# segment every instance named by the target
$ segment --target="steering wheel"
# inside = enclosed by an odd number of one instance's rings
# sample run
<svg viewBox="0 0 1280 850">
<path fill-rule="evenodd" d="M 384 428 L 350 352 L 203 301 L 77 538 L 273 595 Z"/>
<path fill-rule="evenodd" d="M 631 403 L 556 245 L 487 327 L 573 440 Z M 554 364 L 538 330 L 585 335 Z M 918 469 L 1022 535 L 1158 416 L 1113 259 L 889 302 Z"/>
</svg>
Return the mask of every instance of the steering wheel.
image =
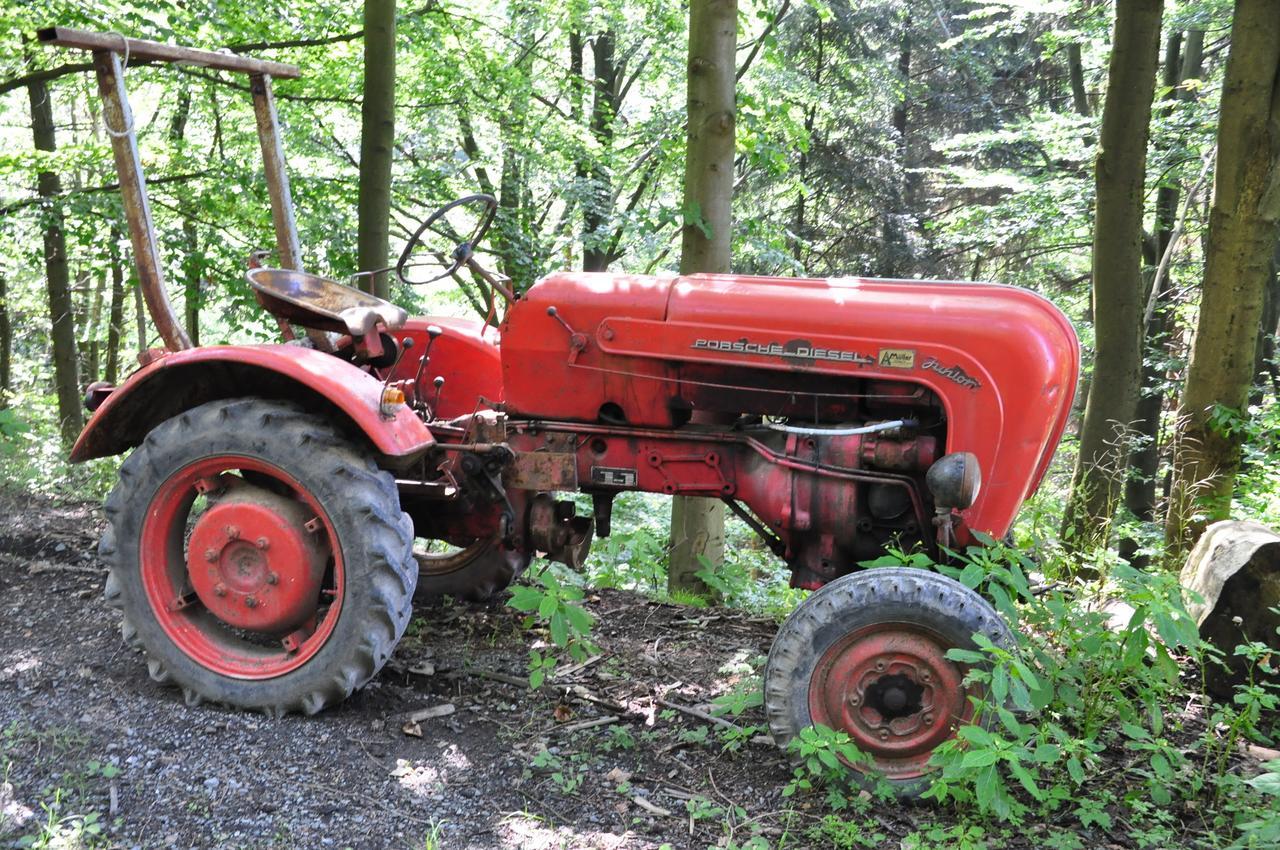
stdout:
<svg viewBox="0 0 1280 850">
<path fill-rule="evenodd" d="M 420 224 L 407 243 L 394 268 L 395 274 L 401 282 L 407 285 L 425 285 L 453 275 L 471 259 L 475 248 L 485 236 L 494 219 L 498 206 L 496 198 L 489 194 L 477 193 L 459 198 L 439 208 Z M 410 263 L 412 255 L 422 242 L 422 238 L 428 231 L 444 240 L 453 242 L 456 246 L 450 254 L 434 254 L 435 260 L 429 263 Z M 463 239 L 446 217 L 449 212 L 458 208 L 480 206 L 478 218 L 469 235 Z M 424 265 L 445 268 L 441 272 L 429 277 L 415 277 L 410 275 L 410 270 Z"/>
</svg>

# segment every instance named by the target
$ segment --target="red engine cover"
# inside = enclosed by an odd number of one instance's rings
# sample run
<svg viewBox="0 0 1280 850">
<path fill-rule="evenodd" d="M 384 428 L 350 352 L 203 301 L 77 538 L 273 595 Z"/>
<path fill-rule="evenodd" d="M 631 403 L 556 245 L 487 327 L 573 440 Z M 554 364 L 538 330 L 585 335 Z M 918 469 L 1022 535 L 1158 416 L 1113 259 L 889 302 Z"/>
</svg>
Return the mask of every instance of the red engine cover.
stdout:
<svg viewBox="0 0 1280 850">
<path fill-rule="evenodd" d="M 940 400 L 947 417 L 946 451 L 974 451 L 985 479 L 982 494 L 964 515 L 966 526 L 1003 536 L 1024 499 L 1038 486 L 1064 428 L 1078 377 L 1079 347 L 1070 322 L 1048 301 L 1024 289 L 989 284 L 858 279 L 794 279 L 717 275 L 664 278 L 562 272 L 540 281 L 510 310 L 502 327 L 501 350 L 506 401 L 512 415 L 587 422 L 622 416 L 629 424 L 670 428 L 686 420 L 689 407 L 702 407 L 717 367 L 740 377 L 755 371 L 764 385 L 789 372 L 795 381 L 826 377 L 833 389 L 852 379 L 877 379 L 925 386 Z"/>
</svg>

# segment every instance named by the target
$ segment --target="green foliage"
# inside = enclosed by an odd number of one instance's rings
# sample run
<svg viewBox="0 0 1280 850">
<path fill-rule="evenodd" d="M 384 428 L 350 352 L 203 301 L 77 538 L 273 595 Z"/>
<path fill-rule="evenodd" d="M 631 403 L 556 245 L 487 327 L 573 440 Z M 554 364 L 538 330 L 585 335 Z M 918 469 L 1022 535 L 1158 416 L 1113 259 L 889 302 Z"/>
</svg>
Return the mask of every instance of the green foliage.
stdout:
<svg viewBox="0 0 1280 850">
<path fill-rule="evenodd" d="M 541 562 L 530 569 L 527 576 L 534 584 L 513 586 L 509 603 L 515 609 L 529 613 L 524 626 L 527 630 L 537 622 L 546 627 L 552 647 L 545 654 L 536 649 L 530 651 L 529 677 L 530 687 L 534 689 L 541 687 L 556 666 L 557 660 L 553 652 L 564 653 L 580 663 L 599 650 L 590 640 L 590 630 L 595 618 L 580 603 L 585 596 L 582 588 L 558 574 L 553 565 Z"/>
</svg>

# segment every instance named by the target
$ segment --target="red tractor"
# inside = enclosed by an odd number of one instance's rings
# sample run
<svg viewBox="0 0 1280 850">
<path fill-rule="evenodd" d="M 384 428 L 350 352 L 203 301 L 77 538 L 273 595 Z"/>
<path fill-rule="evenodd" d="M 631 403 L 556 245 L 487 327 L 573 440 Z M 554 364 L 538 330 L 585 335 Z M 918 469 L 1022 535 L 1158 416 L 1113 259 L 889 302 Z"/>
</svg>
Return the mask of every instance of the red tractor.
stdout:
<svg viewBox="0 0 1280 850">
<path fill-rule="evenodd" d="M 247 281 L 288 337 L 282 344 L 187 347 L 144 256 L 150 228 L 141 176 L 127 167 L 131 133 L 115 137 L 126 197 L 137 183 L 144 208 L 127 207 L 152 314 L 167 342 L 120 386 L 91 388 L 93 415 L 71 455 L 77 461 L 129 452 L 105 509 L 110 523 L 100 548 L 111 569 L 106 596 L 123 611 L 125 637 L 145 651 L 153 678 L 175 682 L 187 697 L 273 712 L 316 712 L 342 700 L 377 674 L 408 625 L 414 594 L 486 597 L 507 586 L 536 555 L 578 567 L 595 535 L 608 536 L 614 497 L 630 490 L 721 499 L 791 568 L 793 585 L 815 590 L 781 627 L 768 659 L 764 700 L 771 729 L 780 746 L 814 723 L 844 730 L 901 791 L 919 787 L 931 752 L 972 715 L 963 666 L 944 657 L 980 632 L 998 643 L 1010 641 L 1009 627 L 981 596 L 939 573 L 910 569 L 856 570 L 891 547 L 922 550 L 940 561 L 979 531 L 1001 538 L 1044 475 L 1066 422 L 1077 379 L 1078 345 L 1070 323 L 1051 303 L 1023 289 L 995 285 L 886 280 L 556 273 L 518 294 L 474 256 L 497 210 L 493 197 L 470 195 L 435 212 L 413 235 L 393 272 L 406 285 L 472 273 L 494 303 L 495 321 L 408 317 L 404 310 L 355 288 L 295 269 L 251 268 Z M 104 96 L 114 83 L 115 38 L 54 29 L 42 39 L 96 51 Z M 272 186 L 282 264 L 297 265 L 287 183 Z M 583 516 L 557 493 L 590 493 L 592 512 Z M 448 555 L 415 553 L 414 538 L 447 542 Z M 107 118 L 124 127 L 128 109 L 107 97 Z M 257 83 L 285 72 L 262 63 L 247 71 Z M 210 65 L 233 58 L 187 50 Z M 425 241 L 427 256 L 445 267 L 422 273 Z M 158 47 L 132 40 L 135 57 Z"/>
</svg>

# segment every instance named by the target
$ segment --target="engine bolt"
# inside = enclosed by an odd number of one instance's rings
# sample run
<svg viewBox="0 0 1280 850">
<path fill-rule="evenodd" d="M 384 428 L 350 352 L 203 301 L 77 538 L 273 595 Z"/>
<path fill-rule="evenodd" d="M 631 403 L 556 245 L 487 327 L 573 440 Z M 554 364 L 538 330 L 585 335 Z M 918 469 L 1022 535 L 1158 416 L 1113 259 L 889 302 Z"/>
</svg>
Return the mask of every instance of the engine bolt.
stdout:
<svg viewBox="0 0 1280 850">
<path fill-rule="evenodd" d="M 276 585 L 279 580 L 278 574 L 273 571 L 267 573 L 266 580 L 267 584 L 272 585 Z"/>
<path fill-rule="evenodd" d="M 264 536 L 261 536 L 256 539 L 255 544 L 257 548 L 261 550 L 265 550 L 269 548 L 269 542 L 268 538 Z"/>
<path fill-rule="evenodd" d="M 231 525 L 224 527 L 224 532 L 227 537 L 232 540 L 238 539 L 240 536 L 240 531 L 238 527 Z"/>
<path fill-rule="evenodd" d="M 254 608 L 258 605 L 256 598 L 253 596 L 247 596 L 245 599 L 245 603 L 248 608 Z"/>
<path fill-rule="evenodd" d="M 890 732 L 886 729 L 882 729 L 879 734 L 880 739 L 883 741 L 888 739 Z"/>
<path fill-rule="evenodd" d="M 212 548 L 208 548 L 205 553 L 205 558 L 208 562 L 212 563 L 217 561 L 218 557 L 218 551 Z"/>
<path fill-rule="evenodd" d="M 226 595 L 227 591 L 223 584 L 220 583 L 214 586 L 214 594 L 219 597 L 222 597 Z"/>
</svg>

